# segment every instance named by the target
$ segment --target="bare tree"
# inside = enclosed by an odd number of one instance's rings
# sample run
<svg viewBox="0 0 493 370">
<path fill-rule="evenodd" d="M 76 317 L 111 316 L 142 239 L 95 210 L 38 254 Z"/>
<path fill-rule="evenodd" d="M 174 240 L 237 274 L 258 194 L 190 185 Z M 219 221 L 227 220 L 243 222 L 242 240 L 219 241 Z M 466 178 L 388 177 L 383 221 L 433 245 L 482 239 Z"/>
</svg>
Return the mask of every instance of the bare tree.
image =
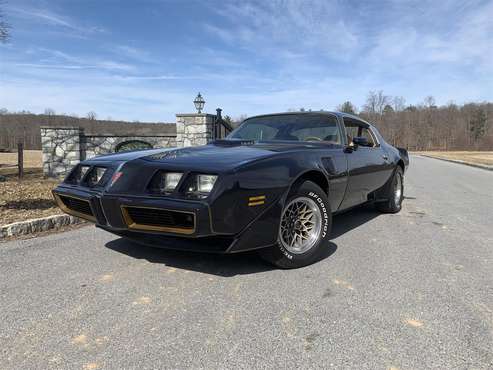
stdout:
<svg viewBox="0 0 493 370">
<path fill-rule="evenodd" d="M 363 111 L 371 115 L 371 114 L 375 114 L 377 111 L 377 103 L 378 99 L 377 94 L 375 91 L 370 91 L 367 95 L 366 103 L 363 107 Z"/>
<path fill-rule="evenodd" d="M 363 110 L 368 113 L 372 115 L 377 114 L 382 115 L 385 106 L 391 103 L 391 99 L 390 96 L 385 95 L 382 90 L 377 91 L 379 92 L 374 91 L 370 91 L 367 96 L 366 104 L 364 105 Z"/>
<path fill-rule="evenodd" d="M 487 123 L 487 119 L 485 111 L 481 107 L 477 107 L 470 122 L 470 129 L 472 138 L 476 141 L 483 137 L 486 133 Z"/>
<path fill-rule="evenodd" d="M 401 96 L 396 96 L 392 98 L 392 103 L 394 111 L 399 112 L 404 110 L 405 108 L 405 98 Z"/>
<path fill-rule="evenodd" d="M 431 96 L 427 96 L 424 100 L 424 106 L 428 108 L 436 108 L 436 102 L 434 97 L 430 95 Z"/>
<path fill-rule="evenodd" d="M 90 120 L 96 120 L 97 118 L 97 114 L 93 111 L 91 111 L 87 113 L 86 118 Z"/>
</svg>

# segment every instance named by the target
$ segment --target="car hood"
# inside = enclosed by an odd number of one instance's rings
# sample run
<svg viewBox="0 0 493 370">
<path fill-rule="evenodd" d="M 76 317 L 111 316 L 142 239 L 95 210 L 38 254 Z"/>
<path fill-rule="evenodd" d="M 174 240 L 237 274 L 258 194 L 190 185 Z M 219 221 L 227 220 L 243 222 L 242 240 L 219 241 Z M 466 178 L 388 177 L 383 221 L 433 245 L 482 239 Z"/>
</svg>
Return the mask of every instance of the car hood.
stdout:
<svg viewBox="0 0 493 370">
<path fill-rule="evenodd" d="M 156 165 L 171 168 L 193 170 L 204 170 L 220 172 L 236 168 L 250 162 L 280 155 L 284 153 L 305 150 L 311 148 L 328 148 L 327 144 L 307 142 L 283 142 L 279 141 L 275 142 L 250 142 L 227 140 L 221 140 L 208 145 L 182 148 L 170 148 L 146 150 L 106 155 L 88 161 L 104 161 L 126 162 L 129 167 L 147 166 L 152 166 Z"/>
<path fill-rule="evenodd" d="M 203 146 L 189 147 L 177 149 L 168 149 L 161 152 L 142 157 L 141 160 L 160 163 L 175 166 L 185 166 L 191 168 L 217 170 L 228 170 L 245 164 L 254 161 L 259 160 L 285 153 L 317 146 L 309 143 L 301 143 L 283 142 L 269 143 L 265 142 L 255 143 L 230 142 L 222 141 L 224 142 L 211 144 Z"/>
</svg>

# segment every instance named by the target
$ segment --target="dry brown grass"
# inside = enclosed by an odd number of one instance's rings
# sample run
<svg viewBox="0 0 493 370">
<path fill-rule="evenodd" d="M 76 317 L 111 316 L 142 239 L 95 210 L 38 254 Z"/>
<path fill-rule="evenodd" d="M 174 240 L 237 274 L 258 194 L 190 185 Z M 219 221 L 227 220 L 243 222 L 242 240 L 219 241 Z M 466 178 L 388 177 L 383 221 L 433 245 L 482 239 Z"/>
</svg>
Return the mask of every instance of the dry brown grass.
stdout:
<svg viewBox="0 0 493 370">
<path fill-rule="evenodd" d="M 42 168 L 42 151 L 38 150 L 24 150 L 24 168 Z M 17 165 L 17 151 L 12 153 L 0 153 L 0 169 L 4 165 Z"/>
<path fill-rule="evenodd" d="M 28 172 L 23 180 L 18 180 L 15 175 L 8 175 L 6 182 L 0 182 L 0 225 L 4 225 L 10 223 L 62 213 L 56 205 L 51 194 L 51 190 L 58 184 L 59 180 L 49 179 L 42 179 L 42 171 L 38 170 L 34 172 Z"/>
<path fill-rule="evenodd" d="M 427 151 L 425 152 L 416 152 L 416 154 L 421 154 L 439 158 L 454 160 L 458 160 L 463 161 L 467 163 L 487 165 L 493 165 L 493 151 L 452 151 L 448 152 L 434 151 Z"/>
</svg>

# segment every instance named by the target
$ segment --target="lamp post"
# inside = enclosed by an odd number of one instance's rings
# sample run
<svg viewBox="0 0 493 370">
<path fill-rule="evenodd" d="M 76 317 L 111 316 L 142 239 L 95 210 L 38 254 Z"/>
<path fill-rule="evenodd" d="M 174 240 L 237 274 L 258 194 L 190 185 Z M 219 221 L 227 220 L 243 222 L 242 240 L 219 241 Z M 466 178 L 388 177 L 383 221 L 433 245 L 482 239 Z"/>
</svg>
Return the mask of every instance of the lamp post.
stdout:
<svg viewBox="0 0 493 370">
<path fill-rule="evenodd" d="M 201 113 L 203 108 L 205 104 L 205 101 L 199 92 L 197 96 L 194 101 L 193 100 L 196 110 L 197 108 L 197 113 L 199 114 Z"/>
</svg>

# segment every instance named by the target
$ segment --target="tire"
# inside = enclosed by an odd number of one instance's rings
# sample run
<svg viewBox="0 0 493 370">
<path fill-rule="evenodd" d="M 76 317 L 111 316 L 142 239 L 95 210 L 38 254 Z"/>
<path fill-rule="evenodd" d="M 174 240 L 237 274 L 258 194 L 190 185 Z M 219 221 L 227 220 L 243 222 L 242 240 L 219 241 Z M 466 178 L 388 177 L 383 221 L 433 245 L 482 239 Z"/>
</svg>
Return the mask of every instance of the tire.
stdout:
<svg viewBox="0 0 493 370">
<path fill-rule="evenodd" d="M 402 168 L 398 165 L 391 179 L 387 185 L 383 197 L 387 199 L 386 201 L 376 203 L 376 208 L 380 211 L 384 213 L 397 213 L 401 210 L 402 206 L 402 202 L 404 198 L 404 177 Z"/>
<path fill-rule="evenodd" d="M 295 185 L 288 196 L 284 206 L 279 224 L 278 241 L 276 245 L 259 251 L 262 258 L 280 268 L 287 269 L 303 267 L 313 263 L 322 258 L 329 247 L 329 239 L 332 223 L 332 216 L 329 201 L 324 191 L 314 183 L 310 181 L 305 182 Z"/>
</svg>

